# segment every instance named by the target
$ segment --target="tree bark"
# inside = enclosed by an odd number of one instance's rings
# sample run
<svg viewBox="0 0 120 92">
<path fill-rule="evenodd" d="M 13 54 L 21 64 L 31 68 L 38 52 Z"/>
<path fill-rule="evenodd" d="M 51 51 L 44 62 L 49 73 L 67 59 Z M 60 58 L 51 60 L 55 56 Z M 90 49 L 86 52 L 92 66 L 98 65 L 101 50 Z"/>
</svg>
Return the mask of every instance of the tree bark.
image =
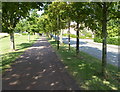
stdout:
<svg viewBox="0 0 120 92">
<path fill-rule="evenodd" d="M 57 51 L 59 48 L 59 35 L 57 35 Z"/>
<path fill-rule="evenodd" d="M 76 37 L 77 35 L 76 40 L 76 55 L 78 55 L 79 51 L 79 23 L 77 23 L 77 26 Z"/>
<path fill-rule="evenodd" d="M 103 6 L 103 15 L 102 28 L 103 41 L 102 50 L 102 74 L 105 79 L 106 77 L 106 72 L 107 58 L 107 10 L 106 3 L 104 3 Z"/>
<path fill-rule="evenodd" d="M 61 16 L 57 15 L 57 31 L 58 31 L 57 35 L 58 33 L 57 38 L 57 51 L 59 48 L 59 34 L 60 22 L 60 18 L 59 17 Z"/>
<path fill-rule="evenodd" d="M 69 51 L 70 49 L 70 20 L 68 23 L 68 39 Z"/>
<path fill-rule="evenodd" d="M 62 38 L 63 32 L 62 28 L 60 31 L 61 31 L 60 34 L 60 44 L 64 43 L 63 42 Z"/>
<path fill-rule="evenodd" d="M 15 50 L 15 46 L 14 37 L 14 33 L 12 31 L 10 34 L 10 42 L 11 46 L 10 44 L 12 50 Z"/>
<path fill-rule="evenodd" d="M 52 32 L 52 41 L 53 39 L 54 33 L 54 29 Z"/>
<path fill-rule="evenodd" d="M 30 32 L 28 32 L 28 40 L 30 43 Z"/>
<path fill-rule="evenodd" d="M 46 34 L 48 38 L 49 36 L 48 32 L 47 31 Z"/>
<path fill-rule="evenodd" d="M 57 35 L 55 31 L 55 33 L 55 40 L 56 42 L 56 37 Z"/>
</svg>

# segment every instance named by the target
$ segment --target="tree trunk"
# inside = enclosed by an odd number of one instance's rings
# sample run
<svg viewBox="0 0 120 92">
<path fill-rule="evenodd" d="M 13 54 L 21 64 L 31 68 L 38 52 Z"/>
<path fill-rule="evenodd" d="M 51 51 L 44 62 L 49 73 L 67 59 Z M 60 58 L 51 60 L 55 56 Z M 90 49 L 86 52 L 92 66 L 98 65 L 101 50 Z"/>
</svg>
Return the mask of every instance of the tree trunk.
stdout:
<svg viewBox="0 0 120 92">
<path fill-rule="evenodd" d="M 60 31 L 61 31 L 60 34 L 60 44 L 64 43 L 63 42 L 62 38 L 63 32 L 62 28 Z"/>
<path fill-rule="evenodd" d="M 52 32 L 52 41 L 53 39 L 54 33 L 54 29 Z"/>
<path fill-rule="evenodd" d="M 107 58 L 107 10 L 106 3 L 104 3 L 103 6 L 103 15 L 102 28 L 103 41 L 102 50 L 102 73 L 104 78 L 106 78 L 106 72 Z"/>
<path fill-rule="evenodd" d="M 30 43 L 30 32 L 28 32 L 28 40 Z"/>
<path fill-rule="evenodd" d="M 59 48 L 59 34 L 60 22 L 60 18 L 58 17 L 61 17 L 57 15 L 57 31 L 58 31 L 57 35 L 58 33 L 57 38 L 57 51 Z"/>
<path fill-rule="evenodd" d="M 76 39 L 76 55 L 78 55 L 79 51 L 79 23 L 77 23 L 77 29 L 76 34 L 77 38 Z"/>
<path fill-rule="evenodd" d="M 10 44 L 12 50 L 15 50 L 15 46 L 14 37 L 14 33 L 12 31 L 10 34 L 10 42 L 11 46 Z"/>
<path fill-rule="evenodd" d="M 46 34 L 48 38 L 49 36 L 48 32 L 47 31 Z"/>
<path fill-rule="evenodd" d="M 57 51 L 59 48 L 59 35 L 57 35 Z"/>
<path fill-rule="evenodd" d="M 56 40 L 56 36 L 57 36 L 55 31 L 55 42 Z"/>
<path fill-rule="evenodd" d="M 68 39 L 69 51 L 70 49 L 70 20 L 68 23 Z"/>
<path fill-rule="evenodd" d="M 38 32 L 37 34 L 37 38 L 41 37 L 40 36 Z"/>
</svg>

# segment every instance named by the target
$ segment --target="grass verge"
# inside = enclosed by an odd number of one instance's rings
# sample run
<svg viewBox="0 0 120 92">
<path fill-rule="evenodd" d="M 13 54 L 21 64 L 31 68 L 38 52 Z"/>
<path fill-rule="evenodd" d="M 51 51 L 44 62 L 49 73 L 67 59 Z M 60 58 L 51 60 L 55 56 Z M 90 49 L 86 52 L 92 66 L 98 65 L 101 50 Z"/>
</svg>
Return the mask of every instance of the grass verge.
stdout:
<svg viewBox="0 0 120 92">
<path fill-rule="evenodd" d="M 31 35 L 31 38 L 30 43 L 27 38 L 29 37 L 26 35 L 15 35 L 15 43 L 16 51 L 11 51 L 10 49 L 10 45 L 9 36 L 1 39 L 0 40 L 1 45 L 0 46 L 0 53 L 1 51 L 0 56 L 1 56 L 0 60 L 1 58 L 0 63 L 0 72 L 2 69 L 2 73 L 3 72 L 7 69 L 11 67 L 11 65 L 13 62 L 14 61 L 22 54 L 23 54 L 23 53 L 28 47 L 32 46 L 33 43 L 37 40 L 37 36 L 35 35 Z"/>
<path fill-rule="evenodd" d="M 120 72 L 118 72 L 118 68 L 112 65 L 108 64 L 107 69 L 108 73 L 107 75 L 107 79 L 102 80 L 101 71 L 101 61 L 96 58 L 94 58 L 94 57 L 90 55 L 80 51 L 79 55 L 77 56 L 75 55 L 76 51 L 75 53 L 75 48 L 71 47 L 71 49 L 69 52 L 68 47 L 66 44 L 61 45 L 59 50 L 55 50 L 57 49 L 56 46 L 56 42 L 54 40 L 48 39 L 48 41 L 49 41 L 56 52 L 60 57 L 61 58 L 61 62 L 63 62 L 66 67 L 67 65 L 67 69 L 71 76 L 72 75 L 73 77 L 77 82 L 80 87 L 86 90 L 118 90 L 120 88 L 119 85 Z"/>
</svg>

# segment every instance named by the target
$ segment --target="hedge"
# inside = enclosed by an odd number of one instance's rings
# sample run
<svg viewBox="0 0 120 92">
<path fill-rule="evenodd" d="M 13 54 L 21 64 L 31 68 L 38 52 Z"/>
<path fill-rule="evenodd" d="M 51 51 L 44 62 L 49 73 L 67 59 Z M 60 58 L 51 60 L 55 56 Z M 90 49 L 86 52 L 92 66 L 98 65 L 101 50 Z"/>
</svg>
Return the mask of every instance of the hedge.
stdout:
<svg viewBox="0 0 120 92">
<path fill-rule="evenodd" d="M 78 38 L 84 39 L 88 38 L 86 37 L 90 38 L 92 37 L 85 36 L 81 36 Z M 76 35 L 72 34 L 70 34 L 71 39 L 72 38 L 76 38 Z M 68 34 L 63 34 L 63 36 L 68 36 Z"/>
<path fill-rule="evenodd" d="M 111 37 L 113 38 L 107 38 L 107 44 L 120 45 L 120 41 L 119 43 L 120 38 L 118 41 L 118 38 L 117 38 Z M 94 42 L 102 43 L 102 39 L 97 37 L 95 37 L 94 40 Z"/>
</svg>

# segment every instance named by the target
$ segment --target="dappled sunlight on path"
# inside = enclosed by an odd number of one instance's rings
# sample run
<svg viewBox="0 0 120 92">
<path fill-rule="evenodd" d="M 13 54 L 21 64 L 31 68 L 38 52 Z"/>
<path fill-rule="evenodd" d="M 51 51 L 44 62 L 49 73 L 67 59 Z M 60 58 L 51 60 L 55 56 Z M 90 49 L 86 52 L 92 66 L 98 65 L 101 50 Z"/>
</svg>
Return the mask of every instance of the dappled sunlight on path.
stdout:
<svg viewBox="0 0 120 92">
<path fill-rule="evenodd" d="M 26 50 L 24 54 L 19 57 L 12 66 L 11 68 L 7 69 L 5 73 L 3 75 L 2 81 L 3 79 L 2 85 L 2 89 L 5 90 L 79 90 L 79 88 L 73 79 L 69 75 L 66 71 L 65 69 L 66 67 L 61 63 L 56 54 L 53 50 L 50 45 L 45 38 L 46 37 L 42 37 L 42 38 L 38 40 L 36 44 L 35 44 L 27 50 Z"/>
</svg>

